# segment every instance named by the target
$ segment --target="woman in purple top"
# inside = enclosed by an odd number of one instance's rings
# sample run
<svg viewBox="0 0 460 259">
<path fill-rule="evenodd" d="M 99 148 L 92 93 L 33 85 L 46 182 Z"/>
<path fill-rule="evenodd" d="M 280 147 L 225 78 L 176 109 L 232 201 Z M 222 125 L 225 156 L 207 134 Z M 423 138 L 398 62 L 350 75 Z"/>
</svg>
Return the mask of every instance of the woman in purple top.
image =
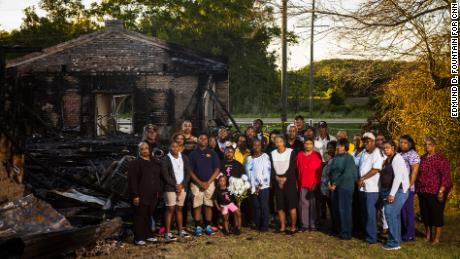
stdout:
<svg viewBox="0 0 460 259">
<path fill-rule="evenodd" d="M 417 177 L 415 187 L 419 198 L 421 214 L 425 227 L 426 240 L 435 244 L 439 243 L 443 223 L 443 214 L 448 193 L 452 186 L 451 174 L 448 160 L 441 153 L 436 151 L 436 144 L 433 138 L 427 137 L 425 140 L 425 149 L 426 153 L 421 157 L 420 167 L 420 171 Z M 433 227 L 435 227 L 435 232 L 433 232 Z"/>
<path fill-rule="evenodd" d="M 418 173 L 420 162 L 420 158 L 416 151 L 415 142 L 410 135 L 404 135 L 400 137 L 399 150 L 401 155 L 405 161 L 407 169 L 410 173 L 409 177 L 410 181 L 410 188 L 409 195 L 402 209 L 401 214 L 401 236 L 402 240 L 407 241 L 415 241 L 415 224 L 414 201 L 414 194 L 415 190 L 414 185 Z"/>
</svg>

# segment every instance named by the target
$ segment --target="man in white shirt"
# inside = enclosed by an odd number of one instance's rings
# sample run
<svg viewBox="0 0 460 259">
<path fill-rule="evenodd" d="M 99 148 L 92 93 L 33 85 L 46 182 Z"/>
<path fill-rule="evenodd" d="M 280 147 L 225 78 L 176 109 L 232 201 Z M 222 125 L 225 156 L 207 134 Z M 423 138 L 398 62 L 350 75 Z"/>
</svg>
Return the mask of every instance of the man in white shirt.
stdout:
<svg viewBox="0 0 460 259">
<path fill-rule="evenodd" d="M 380 177 L 379 173 L 382 168 L 383 162 L 384 160 L 380 150 L 376 147 L 374 134 L 368 132 L 363 135 L 365 150 L 360 154 L 359 167 L 359 176 L 357 183 L 360 192 L 359 193 L 363 225 L 365 226 L 366 240 L 368 243 L 373 244 L 377 242 L 377 232 L 376 211 L 379 194 L 379 181 Z"/>
<path fill-rule="evenodd" d="M 327 152 L 327 144 L 331 141 L 337 141 L 337 139 L 333 136 L 329 135 L 328 130 L 328 126 L 326 122 L 321 120 L 318 124 L 319 133 L 314 142 L 315 150 L 321 154 L 322 159 L 323 163 L 325 162 L 325 158 L 324 156 Z"/>
</svg>

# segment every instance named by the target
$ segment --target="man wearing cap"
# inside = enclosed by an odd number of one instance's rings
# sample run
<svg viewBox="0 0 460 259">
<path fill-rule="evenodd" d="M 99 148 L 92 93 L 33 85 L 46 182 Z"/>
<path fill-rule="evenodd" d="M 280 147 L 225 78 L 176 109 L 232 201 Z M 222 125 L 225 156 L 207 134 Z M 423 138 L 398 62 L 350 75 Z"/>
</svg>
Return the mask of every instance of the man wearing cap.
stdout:
<svg viewBox="0 0 460 259">
<path fill-rule="evenodd" d="M 152 124 L 147 124 L 149 125 L 144 126 L 143 130 L 143 134 L 142 141 L 147 143 L 149 147 L 150 155 L 152 156 L 155 149 L 159 148 L 159 145 L 157 141 L 158 134 L 157 132 L 157 128 L 156 126 Z"/>
<path fill-rule="evenodd" d="M 338 140 L 333 136 L 329 135 L 327 123 L 324 121 L 320 121 L 318 124 L 319 133 L 317 137 L 315 139 L 315 148 L 321 155 L 324 164 L 325 160 L 324 155 L 326 154 L 327 150 L 327 143 L 333 140 L 336 141 Z"/>
<path fill-rule="evenodd" d="M 369 244 L 373 244 L 377 242 L 377 233 L 376 210 L 378 202 L 379 192 L 379 180 L 380 176 L 379 173 L 382 168 L 384 159 L 380 151 L 376 146 L 374 133 L 368 132 L 363 135 L 365 150 L 361 152 L 358 166 L 359 172 L 357 183 L 359 190 L 359 195 L 363 224 L 365 228 L 366 240 Z"/>
</svg>

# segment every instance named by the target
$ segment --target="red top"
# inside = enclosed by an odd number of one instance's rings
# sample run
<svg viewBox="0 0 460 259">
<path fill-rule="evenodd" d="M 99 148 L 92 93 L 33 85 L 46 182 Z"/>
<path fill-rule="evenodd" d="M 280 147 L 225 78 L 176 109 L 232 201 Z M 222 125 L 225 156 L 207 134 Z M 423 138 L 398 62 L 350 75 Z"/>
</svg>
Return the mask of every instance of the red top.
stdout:
<svg viewBox="0 0 460 259">
<path fill-rule="evenodd" d="M 314 151 L 309 155 L 307 155 L 302 151 L 297 154 L 296 166 L 297 164 L 297 179 L 299 189 L 304 188 L 311 189 L 320 182 L 322 171 L 322 160 L 321 156 L 318 152 Z"/>
<path fill-rule="evenodd" d="M 417 192 L 422 193 L 426 193 L 437 194 L 441 186 L 445 187 L 446 191 L 449 191 L 452 186 L 452 182 L 450 169 L 448 161 L 445 156 L 440 153 L 436 153 L 430 157 L 425 154 L 421 158 L 420 166 L 415 185 Z"/>
</svg>

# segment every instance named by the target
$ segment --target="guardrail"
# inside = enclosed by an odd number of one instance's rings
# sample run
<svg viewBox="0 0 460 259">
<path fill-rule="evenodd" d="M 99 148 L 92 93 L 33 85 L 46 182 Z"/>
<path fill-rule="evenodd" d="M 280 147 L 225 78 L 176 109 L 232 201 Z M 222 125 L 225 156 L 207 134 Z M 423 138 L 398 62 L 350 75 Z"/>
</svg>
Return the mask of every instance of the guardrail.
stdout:
<svg viewBox="0 0 460 259">
<path fill-rule="evenodd" d="M 367 123 L 367 119 L 365 118 L 332 118 L 334 119 L 330 118 L 329 119 L 325 118 L 314 118 L 312 123 L 317 123 L 320 121 L 326 121 L 327 123 L 334 124 L 362 124 Z M 250 124 L 257 118 L 234 118 L 237 124 Z M 260 118 L 262 119 L 264 123 L 272 124 L 277 123 L 281 123 L 281 119 L 279 118 Z M 288 118 L 287 122 L 294 122 L 294 118 Z M 307 118 L 305 120 L 307 124 L 311 120 Z"/>
</svg>

